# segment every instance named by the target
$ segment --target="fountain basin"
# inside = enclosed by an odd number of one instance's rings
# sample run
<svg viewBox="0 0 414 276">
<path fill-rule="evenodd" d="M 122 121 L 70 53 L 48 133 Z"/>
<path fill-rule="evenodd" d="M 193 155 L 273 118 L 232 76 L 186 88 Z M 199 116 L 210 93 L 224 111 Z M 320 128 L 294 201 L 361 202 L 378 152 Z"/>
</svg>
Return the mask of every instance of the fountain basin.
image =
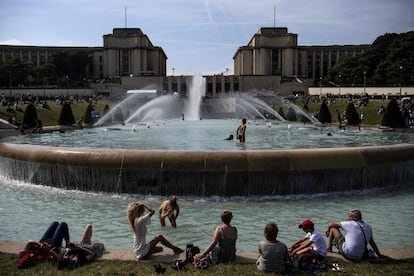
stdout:
<svg viewBox="0 0 414 276">
<path fill-rule="evenodd" d="M 16 144 L 2 142 L 0 146 L 0 174 L 7 178 L 44 185 L 68 189 L 117 193 L 169 195 L 214 196 L 254 196 L 300 194 L 335 192 L 375 188 L 393 185 L 407 185 L 414 182 L 414 144 L 408 144 L 365 147 L 274 150 L 216 151 L 182 151 L 99 149 L 74 148 Z"/>
</svg>

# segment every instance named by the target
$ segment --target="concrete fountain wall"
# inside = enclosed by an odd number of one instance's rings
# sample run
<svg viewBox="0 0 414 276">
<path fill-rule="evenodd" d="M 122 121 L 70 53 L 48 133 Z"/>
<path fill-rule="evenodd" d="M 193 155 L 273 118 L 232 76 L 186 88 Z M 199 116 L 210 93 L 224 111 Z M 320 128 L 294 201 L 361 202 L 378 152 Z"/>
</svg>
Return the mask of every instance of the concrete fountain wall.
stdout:
<svg viewBox="0 0 414 276">
<path fill-rule="evenodd" d="M 209 151 L 161 151 L 66 148 L 0 143 L 0 174 L 5 177 L 37 184 L 76 190 L 119 193 L 166 195 L 219 196 L 252 196 L 320 193 L 375 188 L 393 185 L 409 185 L 414 183 L 414 144 L 368 147 L 287 150 Z"/>
</svg>

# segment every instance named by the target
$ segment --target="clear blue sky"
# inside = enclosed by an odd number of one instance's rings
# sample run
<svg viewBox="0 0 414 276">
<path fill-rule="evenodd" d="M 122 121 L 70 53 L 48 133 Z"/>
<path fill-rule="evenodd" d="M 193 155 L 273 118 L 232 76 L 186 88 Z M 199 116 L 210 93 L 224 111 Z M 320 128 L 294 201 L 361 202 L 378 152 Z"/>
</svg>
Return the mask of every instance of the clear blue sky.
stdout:
<svg viewBox="0 0 414 276">
<path fill-rule="evenodd" d="M 154 45 L 162 47 L 167 56 L 167 75 L 172 74 L 172 68 L 175 68 L 175 74 L 214 74 L 224 72 L 228 67 L 230 75 L 233 71 L 233 57 L 239 47 L 247 44 L 253 35 L 262 27 L 273 27 L 275 21 L 277 27 L 288 27 L 289 32 L 298 34 L 299 45 L 368 44 L 373 42 L 377 36 L 392 32 L 399 33 L 414 30 L 414 1 L 410 0 L 245 0 L 151 0 L 147 1 L 133 0 L 0 0 L 0 44 L 18 45 L 77 46 L 103 46 L 103 34 L 111 34 L 113 29 L 121 27 L 140 28 L 149 38 Z"/>
</svg>

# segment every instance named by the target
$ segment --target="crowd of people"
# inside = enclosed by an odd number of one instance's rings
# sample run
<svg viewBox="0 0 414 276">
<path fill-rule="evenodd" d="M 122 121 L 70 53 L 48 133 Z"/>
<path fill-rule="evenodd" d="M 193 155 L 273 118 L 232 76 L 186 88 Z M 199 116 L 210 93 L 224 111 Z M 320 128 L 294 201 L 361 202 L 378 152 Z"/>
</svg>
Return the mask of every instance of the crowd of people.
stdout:
<svg viewBox="0 0 414 276">
<path fill-rule="evenodd" d="M 279 227 L 276 222 L 268 222 L 263 229 L 264 240 L 258 242 L 258 258 L 256 264 L 258 270 L 263 272 L 286 273 L 310 268 L 309 264 L 322 264 L 326 259 L 328 252 L 333 252 L 333 248 L 346 259 L 350 261 L 358 262 L 368 257 L 368 245 L 372 248 L 371 253 L 378 257 L 382 256 L 373 238 L 373 231 L 371 226 L 362 220 L 362 213 L 358 210 L 349 210 L 347 221 L 335 221 L 329 223 L 326 231 L 327 243 L 321 233 L 316 228 L 311 219 L 304 219 L 298 226 L 306 234 L 289 246 L 278 239 Z M 86 264 L 102 256 L 105 251 L 104 243 L 96 243 L 92 241 L 92 224 L 86 225 L 83 235 L 78 243 L 71 242 L 68 225 L 64 222 L 53 222 L 48 228 L 39 241 L 29 240 L 19 255 L 17 268 L 29 268 L 41 261 L 51 261 L 57 264 L 58 269 L 72 269 Z M 137 260 L 147 259 L 151 254 L 163 251 L 162 245 L 172 250 L 174 254 L 181 254 L 184 250 L 170 242 L 164 235 L 156 234 L 152 239 L 147 239 L 148 231 L 147 227 L 151 222 L 151 218 L 156 211 L 144 202 L 136 201 L 127 205 L 127 217 L 133 236 L 133 252 Z M 215 228 L 211 241 L 205 249 L 192 252 L 191 261 L 196 267 L 203 268 L 216 264 L 234 262 L 236 258 L 236 242 L 238 238 L 237 227 L 230 225 L 234 214 L 229 210 L 224 210 L 221 214 L 222 224 Z M 176 197 L 174 196 L 169 199 L 162 201 L 158 211 L 158 217 L 161 228 L 166 226 L 165 219 L 168 218 L 172 227 L 177 227 L 177 220 L 180 210 Z M 186 257 L 189 249 L 187 244 Z"/>
<path fill-rule="evenodd" d="M 333 248 L 347 260 L 357 262 L 367 259 L 370 252 L 378 258 L 381 254 L 374 240 L 372 227 L 367 223 L 363 221 L 361 211 L 357 210 L 349 210 L 347 221 L 335 221 L 329 223 L 326 231 L 327 243 L 321 233 L 316 228 L 311 219 L 304 219 L 298 226 L 306 234 L 289 246 L 278 239 L 279 227 L 276 222 L 268 222 L 263 229 L 264 240 L 258 242 L 258 258 L 256 264 L 258 270 L 263 272 L 286 273 L 294 271 L 309 269 L 309 265 L 325 263 L 328 252 L 333 252 Z M 20 253 L 16 268 L 29 268 L 41 261 L 51 261 L 57 264 L 58 269 L 72 269 L 86 264 L 102 256 L 105 251 L 104 243 L 96 243 L 92 241 L 92 224 L 86 225 L 83 235 L 78 243 L 71 242 L 68 225 L 64 222 L 53 222 L 48 228 L 39 241 L 29 240 Z M 163 235 L 157 234 L 151 239 L 147 239 L 148 231 L 147 227 L 151 222 L 151 218 L 156 211 L 144 202 L 136 201 L 127 205 L 127 217 L 133 236 L 133 252 L 137 260 L 147 259 L 151 254 L 163 251 L 162 245 L 172 250 L 174 254 L 179 254 L 185 251 L 171 242 Z M 222 225 L 216 226 L 210 244 L 203 250 L 199 250 L 191 255 L 191 261 L 197 268 L 205 268 L 214 264 L 234 262 L 236 258 L 236 242 L 238 238 L 237 227 L 230 225 L 234 214 L 229 210 L 224 210 L 221 214 Z M 174 196 L 162 202 L 158 210 L 160 227 L 166 227 L 165 219 L 168 218 L 172 227 L 177 227 L 177 220 L 180 210 L 176 197 Z M 188 248 L 187 244 L 186 255 L 186 261 L 188 261 Z M 369 245 L 372 250 L 367 250 Z"/>
</svg>

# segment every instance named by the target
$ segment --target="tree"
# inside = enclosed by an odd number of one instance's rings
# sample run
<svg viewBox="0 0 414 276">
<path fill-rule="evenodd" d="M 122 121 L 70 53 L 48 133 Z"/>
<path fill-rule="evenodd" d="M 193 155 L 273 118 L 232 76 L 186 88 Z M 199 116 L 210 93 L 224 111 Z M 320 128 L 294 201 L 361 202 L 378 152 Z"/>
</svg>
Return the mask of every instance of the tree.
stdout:
<svg viewBox="0 0 414 276">
<path fill-rule="evenodd" d="M 33 128 L 37 126 L 37 122 L 38 120 L 36 107 L 31 103 L 29 104 L 28 104 L 24 113 L 24 115 L 22 123 L 24 129 L 28 129 Z"/>
<path fill-rule="evenodd" d="M 121 109 L 118 106 L 114 112 L 113 116 L 112 118 L 114 122 L 120 122 L 122 124 L 124 123 L 124 119 L 125 120 Z"/>
<path fill-rule="evenodd" d="M 39 79 L 39 83 L 43 84 L 41 85 L 46 85 L 51 83 L 55 83 L 57 79 L 56 72 L 56 68 L 54 64 L 52 63 L 48 63 L 41 65 L 37 70 L 37 75 Z"/>
<path fill-rule="evenodd" d="M 90 124 L 90 125 L 94 124 L 94 121 L 92 117 L 92 112 L 94 109 L 92 105 L 93 104 L 89 104 L 86 109 L 84 116 L 84 123 L 86 124 Z"/>
<path fill-rule="evenodd" d="M 321 104 L 320 110 L 319 111 L 318 120 L 322 123 L 331 123 L 332 121 L 330 112 L 328 106 L 326 102 L 326 100 L 323 100 Z"/>
<path fill-rule="evenodd" d="M 385 126 L 393 128 L 401 128 L 405 127 L 404 120 L 402 115 L 398 104 L 396 99 L 395 98 L 390 101 L 385 110 L 381 123 L 382 126 Z"/>
<path fill-rule="evenodd" d="M 387 85 L 394 86 L 399 84 L 400 76 L 400 66 L 402 66 L 401 75 L 401 82 L 406 85 L 414 84 L 414 78 L 412 77 L 414 70 L 414 31 L 399 34 L 393 33 L 388 33 L 378 37 L 366 51 L 361 55 L 354 57 L 350 55 L 342 55 L 328 73 L 327 80 L 340 85 L 362 84 L 364 77 L 364 70 L 367 84 L 374 85 Z M 342 77 L 339 79 L 339 74 Z"/>
<path fill-rule="evenodd" d="M 280 116 L 284 119 L 286 119 L 286 116 L 284 112 L 282 107 L 280 107 L 278 112 Z"/>
<path fill-rule="evenodd" d="M 32 64 L 28 62 L 24 62 L 19 58 L 9 58 L 0 64 L 0 86 L 5 87 L 15 87 L 18 85 L 28 85 L 28 76 L 33 75 Z"/>
<path fill-rule="evenodd" d="M 291 107 L 289 107 L 287 116 L 287 120 L 290 121 L 296 121 L 297 119 L 296 113 L 294 109 Z"/>
<path fill-rule="evenodd" d="M 361 122 L 361 120 L 357 111 L 353 103 L 351 102 L 350 102 L 347 107 L 346 110 L 346 114 L 347 124 L 350 125 L 359 125 Z"/>
<path fill-rule="evenodd" d="M 83 78 L 87 75 L 86 70 L 88 62 L 88 53 L 83 51 L 77 50 L 70 51 L 66 51 L 57 53 L 54 55 L 53 62 L 56 68 L 56 73 L 62 84 L 67 85 L 75 83 L 83 83 Z"/>
<path fill-rule="evenodd" d="M 75 124 L 75 120 L 73 114 L 70 104 L 67 102 L 65 102 L 62 107 L 58 123 L 60 124 L 58 125 L 71 125 Z"/>
</svg>

